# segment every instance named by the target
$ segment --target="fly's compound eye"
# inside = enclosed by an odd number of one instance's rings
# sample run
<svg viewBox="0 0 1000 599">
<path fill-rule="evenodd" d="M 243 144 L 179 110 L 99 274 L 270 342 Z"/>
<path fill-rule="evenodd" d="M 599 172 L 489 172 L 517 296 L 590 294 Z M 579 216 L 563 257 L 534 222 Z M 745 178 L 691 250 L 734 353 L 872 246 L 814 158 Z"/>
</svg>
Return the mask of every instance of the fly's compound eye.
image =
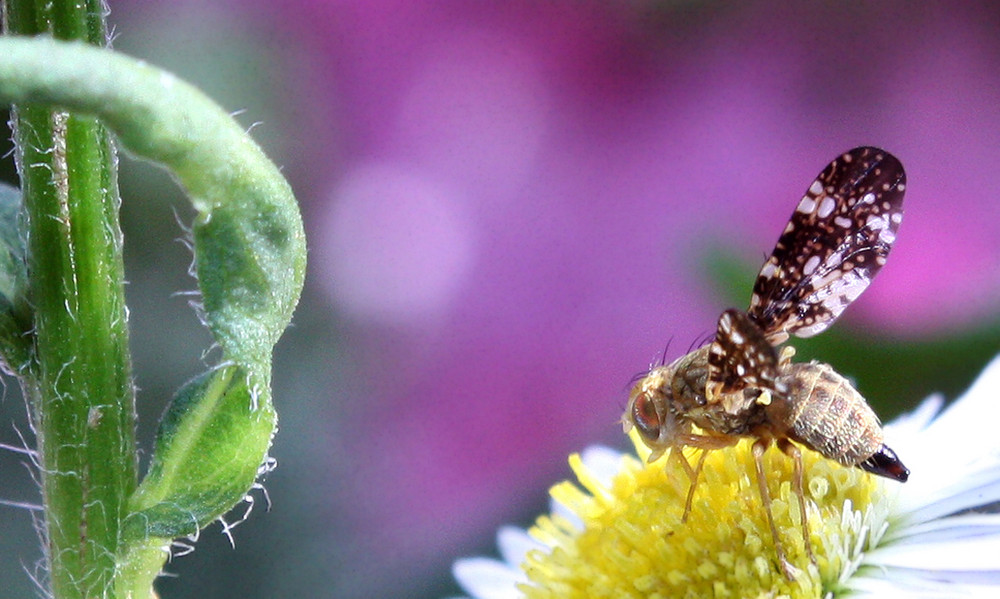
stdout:
<svg viewBox="0 0 1000 599">
<path fill-rule="evenodd" d="M 636 398 L 633 404 L 631 414 L 632 421 L 645 441 L 650 442 L 656 441 L 659 437 L 662 420 L 661 416 L 657 409 L 654 401 L 648 393 L 640 393 Z"/>
</svg>

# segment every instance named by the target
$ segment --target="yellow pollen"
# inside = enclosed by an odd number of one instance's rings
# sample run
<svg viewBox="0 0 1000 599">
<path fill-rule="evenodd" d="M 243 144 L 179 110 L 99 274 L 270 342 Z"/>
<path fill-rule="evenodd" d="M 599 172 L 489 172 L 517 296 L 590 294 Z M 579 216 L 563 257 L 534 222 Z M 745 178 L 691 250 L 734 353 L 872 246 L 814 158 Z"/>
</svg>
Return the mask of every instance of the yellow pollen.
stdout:
<svg viewBox="0 0 1000 599">
<path fill-rule="evenodd" d="M 566 480 L 552 487 L 551 496 L 578 517 L 579 523 L 557 515 L 540 517 L 529 533 L 548 547 L 530 552 L 522 565 L 530 582 L 518 586 L 525 598 L 591 599 L 596 598 L 774 598 L 823 597 L 836 592 L 840 584 L 856 567 L 861 553 L 884 532 L 886 502 L 879 502 L 884 483 L 860 469 L 844 467 L 809 450 L 803 450 L 808 520 L 816 563 L 811 563 L 804 547 L 798 500 L 793 489 L 793 461 L 773 447 L 764 456 L 775 522 L 787 559 L 801 571 L 794 581 L 787 580 L 778 561 L 756 480 L 750 439 L 733 447 L 708 453 L 687 521 L 681 522 L 690 481 L 680 462 L 665 455 L 650 465 L 630 455 L 623 456 L 621 466 L 610 487 L 602 484 L 575 453 L 569 460 L 580 486 Z M 645 459 L 650 451 L 633 435 L 640 458 Z M 691 464 L 697 463 L 698 450 L 684 452 Z"/>
</svg>

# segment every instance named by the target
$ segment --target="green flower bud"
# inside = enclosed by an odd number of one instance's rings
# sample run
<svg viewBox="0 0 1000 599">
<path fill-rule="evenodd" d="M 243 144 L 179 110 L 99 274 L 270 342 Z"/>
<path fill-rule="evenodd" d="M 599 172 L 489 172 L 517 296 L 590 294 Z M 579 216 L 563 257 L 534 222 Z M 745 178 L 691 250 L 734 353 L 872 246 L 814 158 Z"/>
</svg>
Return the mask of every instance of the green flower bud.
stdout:
<svg viewBox="0 0 1000 599">
<path fill-rule="evenodd" d="M 242 500 L 256 480 L 259 468 L 266 458 L 277 419 L 266 385 L 262 385 L 239 366 L 229 365 L 212 370 L 188 382 L 172 400 L 160 423 L 155 449 L 148 473 L 129 501 L 130 512 L 125 527 L 126 537 L 133 540 L 155 537 L 171 538 L 194 535 L 198 530 L 221 516 Z"/>
</svg>

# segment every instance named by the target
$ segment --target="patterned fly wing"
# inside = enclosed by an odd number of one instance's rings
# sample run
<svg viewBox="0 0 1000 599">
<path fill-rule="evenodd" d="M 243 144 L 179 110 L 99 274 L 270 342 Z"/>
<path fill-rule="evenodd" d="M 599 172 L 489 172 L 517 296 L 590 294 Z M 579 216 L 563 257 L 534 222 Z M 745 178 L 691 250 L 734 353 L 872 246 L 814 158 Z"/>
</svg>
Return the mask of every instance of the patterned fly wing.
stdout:
<svg viewBox="0 0 1000 599">
<path fill-rule="evenodd" d="M 727 412 L 735 414 L 746 408 L 754 400 L 745 398 L 741 391 L 745 388 L 754 388 L 775 391 L 783 395 L 786 391 L 778 380 L 778 359 L 774 348 L 758 325 L 753 322 L 746 313 L 736 309 L 728 309 L 721 315 L 715 338 L 709 349 L 708 358 L 709 370 L 705 396 L 711 402 L 720 401 Z"/>
<path fill-rule="evenodd" d="M 902 216 L 902 202 L 905 189 L 905 173 L 899 161 L 885 150 L 869 147 L 860 147 L 843 154 L 828 165 L 808 189 L 756 279 L 748 313 L 772 343 L 781 343 L 791 334 L 806 338 L 823 331 L 838 318 L 844 309 L 862 293 L 883 265 L 894 241 Z"/>
</svg>

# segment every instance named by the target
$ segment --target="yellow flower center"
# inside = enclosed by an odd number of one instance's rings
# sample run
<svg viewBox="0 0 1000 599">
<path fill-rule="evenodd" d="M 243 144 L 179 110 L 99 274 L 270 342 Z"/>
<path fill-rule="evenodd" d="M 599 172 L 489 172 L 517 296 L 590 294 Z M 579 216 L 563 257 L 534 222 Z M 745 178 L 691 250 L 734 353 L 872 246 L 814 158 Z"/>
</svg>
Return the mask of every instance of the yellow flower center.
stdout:
<svg viewBox="0 0 1000 599">
<path fill-rule="evenodd" d="M 887 502 L 881 501 L 883 483 L 861 469 L 844 467 L 811 451 L 803 450 L 807 515 L 815 563 L 811 562 L 804 546 L 798 499 L 793 482 L 793 461 L 773 447 L 763 456 L 776 527 L 788 561 L 801 571 L 794 581 L 788 581 L 779 563 L 756 480 L 750 439 L 733 447 L 709 452 L 699 479 L 687 521 L 681 521 L 691 479 L 678 460 L 665 456 L 650 464 L 626 455 L 610 486 L 602 484 L 575 453 L 569 462 L 584 490 L 567 480 L 551 488 L 551 496 L 578 516 L 580 523 L 556 515 L 540 517 L 529 533 L 550 548 L 530 552 L 522 566 L 530 582 L 519 587 L 527 598 L 589 598 L 822 597 L 834 594 L 856 568 L 864 550 L 876 543 L 886 528 Z M 649 451 L 632 435 L 640 457 L 647 458 Z M 699 456 L 697 449 L 685 454 L 692 465 Z"/>
</svg>

